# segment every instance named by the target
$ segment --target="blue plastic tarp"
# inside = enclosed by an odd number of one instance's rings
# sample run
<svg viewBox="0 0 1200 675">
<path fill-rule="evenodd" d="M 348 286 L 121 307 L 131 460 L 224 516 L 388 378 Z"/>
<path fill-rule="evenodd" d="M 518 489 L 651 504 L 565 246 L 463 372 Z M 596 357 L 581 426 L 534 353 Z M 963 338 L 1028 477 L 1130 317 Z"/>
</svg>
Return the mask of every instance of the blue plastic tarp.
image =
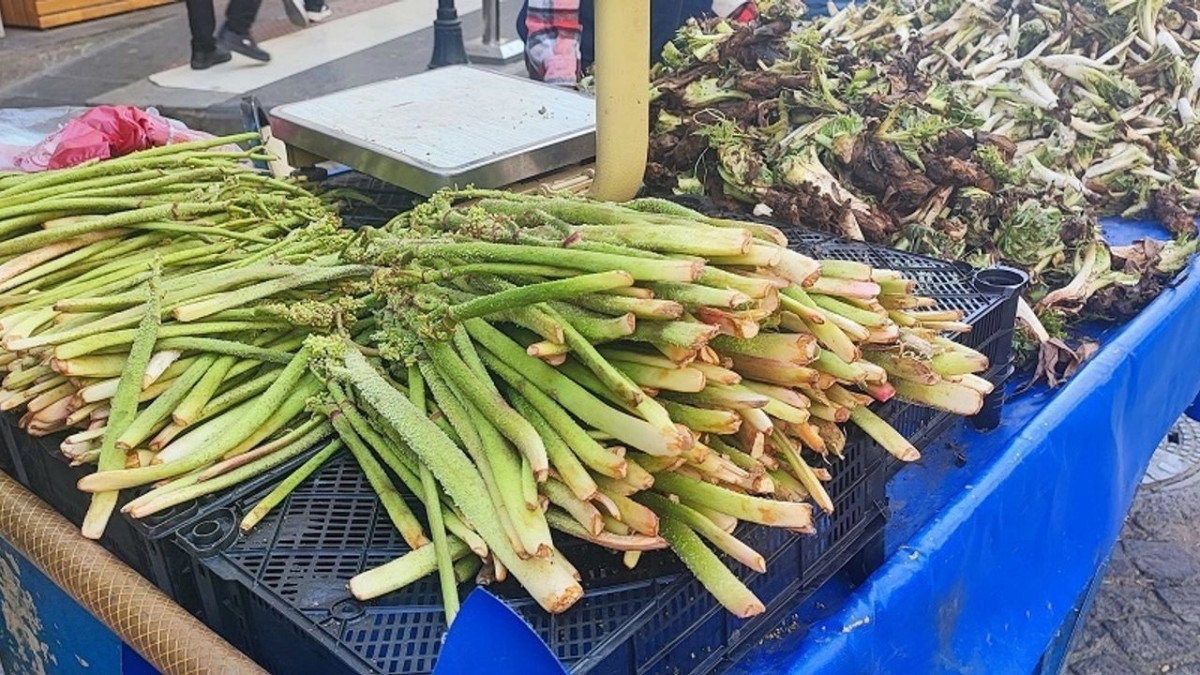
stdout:
<svg viewBox="0 0 1200 675">
<path fill-rule="evenodd" d="M 1009 401 L 1001 427 L 984 435 L 960 428 L 942 448 L 932 448 L 917 465 L 904 468 L 888 487 L 894 516 L 887 529 L 889 559 L 861 588 L 849 590 L 835 583 L 796 612 L 813 623 L 808 631 L 786 633 L 759 646 L 732 668 L 735 673 L 1031 673 L 1076 602 L 1109 555 L 1153 450 L 1200 388 L 1200 370 L 1191 363 L 1200 348 L 1200 261 L 1193 260 L 1185 275 L 1132 322 L 1103 336 L 1103 348 L 1064 388 L 1052 394 L 1038 389 Z M 1114 240 L 1147 235 L 1143 228 L 1108 225 Z"/>
</svg>

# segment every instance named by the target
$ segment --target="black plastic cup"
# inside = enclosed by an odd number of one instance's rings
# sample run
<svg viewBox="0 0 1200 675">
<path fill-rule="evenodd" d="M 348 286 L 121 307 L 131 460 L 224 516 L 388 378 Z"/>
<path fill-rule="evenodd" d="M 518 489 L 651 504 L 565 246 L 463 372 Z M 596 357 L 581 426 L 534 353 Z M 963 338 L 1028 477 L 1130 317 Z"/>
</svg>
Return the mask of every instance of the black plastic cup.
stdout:
<svg viewBox="0 0 1200 675">
<path fill-rule="evenodd" d="M 981 291 L 990 295 L 1002 295 L 1007 299 L 1016 297 L 1029 282 L 1029 275 L 1021 270 L 1005 266 L 996 266 L 976 271 L 974 277 L 974 285 Z M 1016 301 L 1010 303 L 1005 307 L 1001 325 L 1010 326 L 1015 322 L 1016 308 Z"/>
<path fill-rule="evenodd" d="M 1005 292 L 1012 293 L 1019 292 L 1029 281 L 1029 275 L 1021 270 L 1005 266 L 995 266 L 976 271 L 974 279 L 975 285 L 981 290 L 987 292 Z"/>
<path fill-rule="evenodd" d="M 1029 280 L 1029 276 L 1021 270 L 1003 266 L 997 266 L 976 271 L 973 280 L 975 287 L 984 293 L 994 296 L 1002 296 L 1004 300 L 1001 307 L 997 310 L 996 323 L 987 322 L 993 327 L 993 333 L 982 338 L 979 349 L 992 348 L 992 343 L 998 341 L 1005 346 L 999 351 L 988 350 L 994 364 L 1008 364 L 1012 358 L 1011 335 L 1015 325 L 1019 295 Z"/>
<path fill-rule="evenodd" d="M 1027 273 L 1021 270 L 1004 266 L 998 266 L 976 271 L 973 281 L 977 289 L 989 295 L 1004 297 L 1003 303 L 999 309 L 993 333 L 985 337 L 979 348 L 989 353 L 994 362 L 987 379 L 995 386 L 995 390 L 985 398 L 981 411 L 970 419 L 972 426 L 978 431 L 989 431 L 999 426 L 1005 395 L 1004 386 L 1015 370 L 1012 352 L 1012 336 L 1014 332 L 1019 295 L 1030 279 Z"/>
</svg>

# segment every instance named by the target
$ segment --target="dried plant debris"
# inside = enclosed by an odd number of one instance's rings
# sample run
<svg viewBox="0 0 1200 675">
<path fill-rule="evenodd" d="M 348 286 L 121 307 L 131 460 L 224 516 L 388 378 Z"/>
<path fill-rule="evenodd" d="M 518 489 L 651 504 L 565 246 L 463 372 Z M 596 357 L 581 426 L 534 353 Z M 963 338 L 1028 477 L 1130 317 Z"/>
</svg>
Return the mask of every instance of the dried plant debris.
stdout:
<svg viewBox="0 0 1200 675">
<path fill-rule="evenodd" d="M 1200 205 L 1200 8 L 1188 0 L 909 1 L 882 0 L 844 9 L 817 19 L 801 19 L 803 7 L 791 2 L 767 2 L 755 23 L 742 25 L 719 19 L 689 23 L 666 48 L 651 92 L 653 135 L 647 181 L 659 193 L 704 194 L 724 206 L 750 209 L 781 221 L 982 266 L 1004 262 L 1027 270 L 1032 278 L 1027 297 L 1041 315 L 1068 325 L 1078 317 L 1130 318 L 1146 304 L 1195 249 L 1196 215 Z M 1095 218 L 1108 215 L 1158 220 L 1174 235 L 1166 265 L 1155 260 L 1161 243 L 1111 251 Z"/>
</svg>

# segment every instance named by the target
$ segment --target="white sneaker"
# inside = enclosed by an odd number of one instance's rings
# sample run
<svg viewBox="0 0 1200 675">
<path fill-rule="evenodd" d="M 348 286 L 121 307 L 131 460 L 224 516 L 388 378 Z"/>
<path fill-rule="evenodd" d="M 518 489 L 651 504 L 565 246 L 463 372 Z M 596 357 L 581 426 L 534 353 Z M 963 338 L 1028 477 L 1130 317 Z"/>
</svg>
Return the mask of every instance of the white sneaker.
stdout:
<svg viewBox="0 0 1200 675">
<path fill-rule="evenodd" d="M 307 27 L 310 23 L 307 12 L 305 10 L 305 4 L 304 0 L 282 0 L 285 11 L 290 21 L 295 25 L 302 28 Z"/>
<path fill-rule="evenodd" d="M 308 20 L 313 23 L 317 23 L 329 18 L 332 14 L 331 8 L 326 4 L 322 4 L 319 10 L 310 10 L 306 9 L 305 12 Z"/>
</svg>

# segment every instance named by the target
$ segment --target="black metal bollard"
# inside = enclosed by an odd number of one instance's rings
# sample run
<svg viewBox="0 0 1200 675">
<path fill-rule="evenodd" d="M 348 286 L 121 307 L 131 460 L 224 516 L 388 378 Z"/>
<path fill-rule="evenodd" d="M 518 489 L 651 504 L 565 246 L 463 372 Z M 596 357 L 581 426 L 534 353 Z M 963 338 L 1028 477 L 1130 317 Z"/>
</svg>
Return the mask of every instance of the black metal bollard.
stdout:
<svg viewBox="0 0 1200 675">
<path fill-rule="evenodd" d="M 438 4 L 437 17 L 434 23 L 434 51 L 429 65 L 430 69 L 452 65 L 469 63 L 464 44 L 461 21 L 459 17 L 453 0 L 439 0 Z"/>
</svg>

